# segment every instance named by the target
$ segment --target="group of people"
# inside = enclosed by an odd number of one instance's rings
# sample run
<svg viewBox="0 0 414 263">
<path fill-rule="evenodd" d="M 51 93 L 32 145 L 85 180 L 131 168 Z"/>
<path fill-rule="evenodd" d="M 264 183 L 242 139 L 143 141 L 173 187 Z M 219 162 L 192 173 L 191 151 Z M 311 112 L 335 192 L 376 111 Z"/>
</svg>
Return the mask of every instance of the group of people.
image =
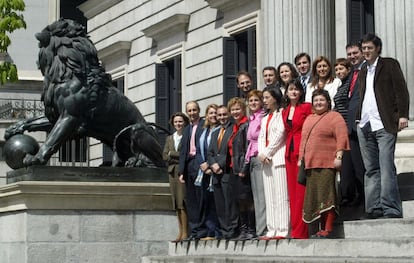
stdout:
<svg viewBox="0 0 414 263">
<path fill-rule="evenodd" d="M 364 202 L 367 219 L 403 217 L 394 163 L 394 155 L 397 132 L 408 126 L 409 94 L 399 63 L 395 59 L 380 57 L 382 46 L 381 39 L 374 34 L 366 34 L 360 42 L 346 45 L 347 58 L 338 58 L 332 68 L 330 60 L 323 56 L 316 57 L 311 65 L 310 56 L 305 53 L 297 54 L 293 63 L 283 62 L 277 68 L 269 66 L 263 69 L 263 79 L 266 86 L 261 90 L 254 89 L 251 75 L 245 71 L 239 71 L 236 82 L 244 96 L 231 98 L 226 105 L 211 104 L 206 107 L 205 118 L 201 117 L 199 104 L 195 101 L 186 102 L 186 114 L 178 112 L 172 115 L 170 123 L 176 131 L 168 137 L 164 149 L 164 158 L 169 164 L 170 183 L 174 207 L 177 212 L 179 231 L 176 241 L 226 239 L 245 240 L 256 238 L 263 240 L 282 239 L 330 238 L 339 206 L 357 206 Z M 299 169 L 304 164 L 306 183 L 297 180 Z M 319 220 L 319 229 L 310 234 L 309 224 Z M 336 188 L 337 176 L 340 176 L 340 187 Z"/>
</svg>

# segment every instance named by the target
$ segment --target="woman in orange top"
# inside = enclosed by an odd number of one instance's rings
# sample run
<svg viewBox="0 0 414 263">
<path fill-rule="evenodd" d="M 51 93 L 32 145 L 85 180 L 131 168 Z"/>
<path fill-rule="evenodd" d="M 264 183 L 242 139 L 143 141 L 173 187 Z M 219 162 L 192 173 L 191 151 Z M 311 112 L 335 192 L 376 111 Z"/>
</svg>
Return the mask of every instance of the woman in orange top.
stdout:
<svg viewBox="0 0 414 263">
<path fill-rule="evenodd" d="M 304 102 L 304 92 L 303 87 L 299 79 L 293 79 L 287 82 L 286 99 L 288 106 L 282 111 L 283 121 L 286 133 L 286 148 L 285 157 L 288 189 L 290 209 L 291 233 L 291 238 L 304 239 L 309 237 L 307 224 L 303 223 L 302 216 L 303 204 L 305 192 L 305 186 L 298 183 L 297 174 L 298 176 L 298 164 L 299 148 L 301 139 L 302 127 L 306 117 L 312 113 L 312 107 L 311 103 Z"/>
<path fill-rule="evenodd" d="M 323 89 L 316 89 L 312 95 L 312 102 L 314 114 L 308 116 L 303 125 L 302 132 L 302 138 L 300 148 L 299 160 L 304 157 L 307 178 L 303 214 L 303 220 L 308 224 L 320 219 L 321 230 L 311 237 L 321 238 L 325 238 L 329 237 L 333 229 L 333 223 L 336 216 L 335 212 L 337 208 L 336 200 L 335 179 L 336 171 L 341 168 L 341 162 L 344 150 L 349 150 L 348 134 L 346 125 L 342 116 L 337 112 L 331 111 L 331 100 L 328 91 Z"/>
</svg>

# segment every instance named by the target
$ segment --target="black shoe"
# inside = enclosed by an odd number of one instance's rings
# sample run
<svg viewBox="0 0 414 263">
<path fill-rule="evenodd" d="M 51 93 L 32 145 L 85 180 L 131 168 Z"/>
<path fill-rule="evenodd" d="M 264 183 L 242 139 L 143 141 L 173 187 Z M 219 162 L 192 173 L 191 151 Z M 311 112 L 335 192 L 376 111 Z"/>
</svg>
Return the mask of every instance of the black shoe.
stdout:
<svg viewBox="0 0 414 263">
<path fill-rule="evenodd" d="M 195 235 L 191 235 L 189 236 L 185 239 L 181 240 L 184 241 L 195 241 L 201 239 Z"/>
<path fill-rule="evenodd" d="M 373 212 L 371 213 L 367 213 L 359 219 L 362 219 L 360 220 L 374 219 L 383 218 L 383 214 L 379 212 Z"/>
<path fill-rule="evenodd" d="M 246 240 L 246 233 L 243 232 L 241 233 L 237 236 L 230 238 L 230 240 L 235 241 L 239 241 Z"/>
<path fill-rule="evenodd" d="M 256 235 L 251 233 L 246 233 L 245 235 L 245 239 L 243 240 L 252 240 L 256 238 Z"/>
</svg>

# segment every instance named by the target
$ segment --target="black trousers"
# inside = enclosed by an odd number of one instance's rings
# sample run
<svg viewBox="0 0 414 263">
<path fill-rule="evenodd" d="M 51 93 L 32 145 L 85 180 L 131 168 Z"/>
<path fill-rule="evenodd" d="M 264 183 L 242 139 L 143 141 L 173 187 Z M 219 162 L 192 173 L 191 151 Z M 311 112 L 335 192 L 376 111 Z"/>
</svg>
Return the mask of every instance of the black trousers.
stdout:
<svg viewBox="0 0 414 263">
<path fill-rule="evenodd" d="M 195 186 L 194 183 L 198 173 L 199 165 L 195 158 L 191 159 L 187 162 L 185 174 L 186 196 L 186 205 L 188 221 L 189 226 L 190 230 L 190 235 L 197 238 L 201 238 L 207 236 L 207 229 L 204 223 L 205 219 L 205 215 L 203 205 L 205 197 L 205 190 L 203 190 L 203 187 Z"/>
<path fill-rule="evenodd" d="M 238 236 L 239 232 L 239 205 L 238 176 L 234 174 L 223 174 L 219 175 L 214 175 L 214 181 L 213 179 L 214 189 L 214 196 L 217 213 L 218 220 L 219 224 L 219 229 L 221 234 L 224 239 L 230 239 Z"/>
<path fill-rule="evenodd" d="M 342 199 L 346 199 L 351 202 L 355 200 L 359 194 L 360 199 L 364 197 L 364 175 L 365 171 L 361 154 L 357 135 L 356 133 L 349 136 L 349 141 L 351 150 L 344 152 L 342 163 L 341 174 L 341 178 L 340 187 Z"/>
</svg>

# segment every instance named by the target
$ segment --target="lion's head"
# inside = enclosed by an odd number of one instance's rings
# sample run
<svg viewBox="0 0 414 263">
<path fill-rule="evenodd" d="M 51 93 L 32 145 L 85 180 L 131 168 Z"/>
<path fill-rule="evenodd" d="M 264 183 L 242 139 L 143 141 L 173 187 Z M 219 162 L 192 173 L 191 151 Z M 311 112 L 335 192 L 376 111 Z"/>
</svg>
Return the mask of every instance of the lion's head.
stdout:
<svg viewBox="0 0 414 263">
<path fill-rule="evenodd" d="M 58 85 L 61 89 L 65 82 L 72 92 L 87 92 L 88 102 L 92 105 L 101 96 L 105 95 L 107 87 L 111 86 L 112 81 L 110 75 L 105 73 L 104 69 L 100 63 L 97 56 L 97 51 L 92 42 L 86 34 L 85 28 L 80 24 L 72 20 L 65 19 L 61 19 L 45 27 L 41 32 L 36 34 L 36 37 L 39 41 L 39 49 L 38 65 L 44 77 L 44 91 L 42 95 L 42 99 L 45 104 L 46 114 L 53 118 L 58 116 L 56 105 L 53 104 L 55 94 L 52 92 Z"/>
</svg>

